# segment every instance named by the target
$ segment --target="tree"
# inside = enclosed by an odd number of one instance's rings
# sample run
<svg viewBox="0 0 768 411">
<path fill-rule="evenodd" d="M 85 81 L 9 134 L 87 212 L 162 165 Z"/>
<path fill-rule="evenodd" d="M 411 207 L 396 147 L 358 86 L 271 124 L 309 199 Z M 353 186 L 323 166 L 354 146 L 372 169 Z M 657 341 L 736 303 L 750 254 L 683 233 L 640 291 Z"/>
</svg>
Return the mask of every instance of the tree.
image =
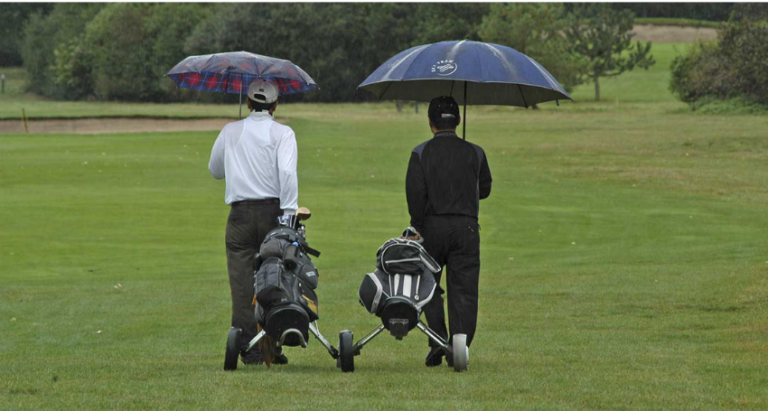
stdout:
<svg viewBox="0 0 768 411">
<path fill-rule="evenodd" d="M 558 3 L 495 3 L 490 6 L 490 12 L 484 17 L 478 33 L 483 41 L 501 44 L 511 47 L 537 61 L 549 71 L 563 86 L 566 90 L 570 90 L 576 85 L 580 83 L 580 78 L 585 67 L 585 61 L 581 56 L 569 53 L 569 43 L 562 34 L 568 23 L 566 19 L 563 5 Z"/>
<path fill-rule="evenodd" d="M 734 6 L 731 18 L 731 24 L 733 21 L 744 20 L 755 21 L 768 20 L 768 4 L 764 3 L 759 3 L 736 3 Z"/>
<path fill-rule="evenodd" d="M 49 11 L 53 8 L 53 4 L 47 3 L 0 3 L 0 18 L 2 22 L 0 25 L 0 67 L 19 66 L 22 62 L 20 50 L 20 44 L 22 36 L 22 29 L 29 16 L 36 12 L 45 13 Z"/>
<path fill-rule="evenodd" d="M 83 35 L 86 26 L 95 15 L 104 7 L 104 3 L 57 3 L 49 14 L 43 14 L 41 10 L 33 13 L 25 24 L 23 30 L 23 36 L 20 45 L 23 64 L 28 74 L 31 90 L 46 96 L 58 98 L 72 98 L 66 88 L 56 83 L 55 78 L 56 55 L 55 51 L 65 45 L 72 44 L 73 39 L 78 39 Z"/>
<path fill-rule="evenodd" d="M 452 40 L 481 40 L 478 32 L 484 16 L 489 12 L 489 5 L 485 3 L 459 3 L 441 2 L 439 3 L 419 3 L 417 7 L 412 27 L 414 31 L 412 46 Z"/>
<path fill-rule="evenodd" d="M 652 17 L 681 18 L 714 21 L 726 21 L 737 3 L 710 2 L 672 3 L 659 3 L 655 2 L 633 3 L 614 2 L 609 5 L 616 10 L 629 10 L 633 12 L 636 17 Z"/>
<path fill-rule="evenodd" d="M 634 15 L 630 10 L 617 11 L 606 3 L 582 3 L 574 5 L 570 26 L 564 33 L 571 44 L 571 52 L 585 57 L 589 60 L 585 76 L 595 83 L 595 100 L 600 101 L 600 91 L 599 78 L 604 77 L 612 77 L 637 67 L 647 69 L 656 62 L 650 53 L 651 41 L 644 45 L 640 42 L 632 44 Z"/>
<path fill-rule="evenodd" d="M 410 45 L 412 40 L 414 4 L 375 4 L 353 3 L 318 4 L 300 3 L 287 4 L 259 3 L 231 4 L 220 6 L 211 18 L 200 23 L 186 43 L 185 49 L 188 54 L 204 54 L 224 50 L 243 50 L 290 60 L 304 69 L 319 84 L 319 90 L 287 96 L 287 100 L 320 101 L 348 101 L 355 98 L 357 86 L 365 77 L 388 58 Z M 244 15 L 259 15 L 266 16 L 257 28 Z"/>
</svg>

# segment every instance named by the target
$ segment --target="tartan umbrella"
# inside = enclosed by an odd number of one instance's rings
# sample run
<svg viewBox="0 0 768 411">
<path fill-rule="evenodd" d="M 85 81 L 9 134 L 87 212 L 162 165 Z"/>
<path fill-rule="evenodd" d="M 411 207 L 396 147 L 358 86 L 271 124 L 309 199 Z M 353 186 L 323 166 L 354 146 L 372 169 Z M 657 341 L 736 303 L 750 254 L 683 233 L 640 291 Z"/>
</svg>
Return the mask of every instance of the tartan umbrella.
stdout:
<svg viewBox="0 0 768 411">
<path fill-rule="evenodd" d="M 237 51 L 187 57 L 171 69 L 166 75 L 172 79 L 179 87 L 216 92 L 224 92 L 240 95 L 240 115 L 242 107 L 242 95 L 247 92 L 248 87 L 255 79 L 266 79 L 272 81 L 278 85 L 280 95 L 285 95 L 312 90 L 318 88 L 314 80 L 302 69 L 290 61 L 256 54 L 244 51 Z"/>
</svg>

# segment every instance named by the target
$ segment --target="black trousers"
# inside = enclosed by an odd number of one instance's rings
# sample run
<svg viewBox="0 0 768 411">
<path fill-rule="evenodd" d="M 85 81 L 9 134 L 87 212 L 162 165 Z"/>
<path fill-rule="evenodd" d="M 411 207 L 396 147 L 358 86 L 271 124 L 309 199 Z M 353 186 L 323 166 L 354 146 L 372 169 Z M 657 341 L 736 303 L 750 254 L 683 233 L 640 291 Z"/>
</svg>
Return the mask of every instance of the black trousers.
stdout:
<svg viewBox="0 0 768 411">
<path fill-rule="evenodd" d="M 475 218 L 460 216 L 427 216 L 421 233 L 424 238 L 424 248 L 437 262 L 441 267 L 445 267 L 446 277 L 450 335 L 462 333 L 467 335 L 467 345 L 471 344 L 476 330 L 478 307 L 478 295 L 480 264 L 480 249 L 479 226 Z M 435 274 L 438 286 L 432 299 L 424 308 L 424 314 L 430 328 L 444 338 L 448 338 L 445 322 L 443 290 L 440 284 L 442 272 Z M 429 346 L 436 346 L 430 339 Z"/>
<path fill-rule="evenodd" d="M 254 259 L 267 233 L 277 226 L 277 219 L 282 213 L 278 199 L 250 200 L 233 203 L 230 212 L 226 229 L 226 246 L 227 264 L 230 283 L 232 303 L 232 325 L 243 329 L 242 339 L 247 342 L 256 335 L 257 325 L 253 306 L 254 290 L 254 274 L 253 265 Z"/>
</svg>

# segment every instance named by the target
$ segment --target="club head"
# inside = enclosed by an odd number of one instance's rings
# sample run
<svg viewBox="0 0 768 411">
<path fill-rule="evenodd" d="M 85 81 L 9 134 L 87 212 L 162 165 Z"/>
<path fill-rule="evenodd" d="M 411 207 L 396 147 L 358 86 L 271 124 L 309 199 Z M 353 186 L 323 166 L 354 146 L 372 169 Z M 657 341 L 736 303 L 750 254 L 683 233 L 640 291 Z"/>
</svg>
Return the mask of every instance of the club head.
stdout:
<svg viewBox="0 0 768 411">
<path fill-rule="evenodd" d="M 311 215 L 311 211 L 308 208 L 304 207 L 299 207 L 296 212 L 296 216 L 299 221 L 304 221 L 310 219 Z"/>
</svg>

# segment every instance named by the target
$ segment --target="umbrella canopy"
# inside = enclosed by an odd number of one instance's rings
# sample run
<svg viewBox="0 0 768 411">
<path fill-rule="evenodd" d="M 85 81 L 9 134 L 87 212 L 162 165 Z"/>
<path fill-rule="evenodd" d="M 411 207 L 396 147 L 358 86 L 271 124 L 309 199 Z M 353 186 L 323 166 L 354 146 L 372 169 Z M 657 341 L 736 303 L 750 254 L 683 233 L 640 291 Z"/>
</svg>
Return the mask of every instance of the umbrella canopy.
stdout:
<svg viewBox="0 0 768 411">
<path fill-rule="evenodd" d="M 572 99 L 555 78 L 535 60 L 509 47 L 494 44 L 464 40 L 460 41 L 448 41 L 414 47 L 404 51 L 391 58 L 372 73 L 359 87 L 370 92 L 380 99 L 392 99 L 428 101 L 437 96 L 452 96 L 459 104 L 484 105 L 506 105 L 526 107 L 548 101 Z"/>
<path fill-rule="evenodd" d="M 256 79 L 268 79 L 278 84 L 280 91 L 280 95 L 284 95 L 311 90 L 317 88 L 315 81 L 301 68 L 289 61 L 243 51 L 239 51 L 187 57 L 175 66 L 166 74 L 180 87 L 209 91 L 241 94 L 246 92 L 248 85 Z"/>
<path fill-rule="evenodd" d="M 242 110 L 242 95 L 246 93 L 249 85 L 256 79 L 265 79 L 275 82 L 278 86 L 280 95 L 284 95 L 307 91 L 318 88 L 314 80 L 302 69 L 290 61 L 256 54 L 243 51 L 239 51 L 187 57 L 175 66 L 166 74 L 180 87 L 207 91 L 231 93 L 240 95 Z"/>
</svg>

